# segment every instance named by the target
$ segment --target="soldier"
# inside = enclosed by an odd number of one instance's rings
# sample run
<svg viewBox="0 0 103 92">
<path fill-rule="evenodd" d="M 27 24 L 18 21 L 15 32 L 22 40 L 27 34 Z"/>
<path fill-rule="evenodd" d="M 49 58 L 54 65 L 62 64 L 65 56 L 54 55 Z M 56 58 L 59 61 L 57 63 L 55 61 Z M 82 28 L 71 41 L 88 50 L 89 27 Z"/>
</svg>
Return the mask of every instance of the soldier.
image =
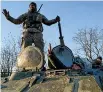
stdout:
<svg viewBox="0 0 103 92">
<path fill-rule="evenodd" d="M 55 19 L 49 20 L 43 15 L 41 14 L 37 11 L 37 6 L 35 2 L 31 2 L 29 6 L 29 11 L 27 13 L 23 14 L 16 19 L 14 19 L 14 18 L 10 16 L 9 12 L 5 9 L 3 11 L 4 16 L 5 14 L 6 19 L 15 24 L 19 24 L 23 23 L 23 30 L 22 45 L 21 44 L 22 48 L 23 49 L 28 46 L 33 44 L 31 43 L 34 43 L 36 47 L 37 47 L 43 52 L 44 52 L 44 48 L 43 33 L 42 35 L 43 30 L 42 23 L 49 26 L 58 22 L 59 20 L 60 22 L 60 18 L 58 15 Z"/>
<path fill-rule="evenodd" d="M 92 68 L 100 68 L 102 65 L 102 57 L 100 56 L 98 57 L 96 58 L 98 59 L 95 59 L 92 65 Z"/>
<path fill-rule="evenodd" d="M 58 22 L 59 20 L 60 22 L 60 18 L 58 15 L 55 19 L 49 20 L 43 15 L 41 14 L 37 11 L 37 6 L 35 2 L 31 2 L 29 6 L 29 11 L 27 13 L 23 14 L 16 19 L 14 19 L 14 18 L 10 16 L 9 11 L 8 12 L 5 8 L 3 11 L 4 16 L 5 14 L 6 19 L 15 24 L 19 24 L 23 23 L 23 34 L 21 46 L 22 50 L 28 46 L 32 45 L 33 42 L 37 48 L 38 47 L 41 51 L 42 53 L 44 52 L 44 48 L 43 33 L 42 35 L 43 30 L 42 23 L 49 26 Z M 44 57 L 44 54 L 43 55 Z"/>
</svg>

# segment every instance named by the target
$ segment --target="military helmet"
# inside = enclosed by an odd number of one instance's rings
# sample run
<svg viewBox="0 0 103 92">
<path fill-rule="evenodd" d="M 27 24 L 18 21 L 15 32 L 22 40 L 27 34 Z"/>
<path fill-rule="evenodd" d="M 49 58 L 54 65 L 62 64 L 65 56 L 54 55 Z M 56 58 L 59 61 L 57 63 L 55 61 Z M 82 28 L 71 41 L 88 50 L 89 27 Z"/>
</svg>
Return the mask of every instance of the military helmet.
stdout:
<svg viewBox="0 0 103 92">
<path fill-rule="evenodd" d="M 103 57 L 99 56 L 96 58 L 102 60 L 102 58 Z"/>
<path fill-rule="evenodd" d="M 31 2 L 29 5 L 29 7 L 32 3 L 34 6 L 37 6 L 35 2 Z"/>
</svg>

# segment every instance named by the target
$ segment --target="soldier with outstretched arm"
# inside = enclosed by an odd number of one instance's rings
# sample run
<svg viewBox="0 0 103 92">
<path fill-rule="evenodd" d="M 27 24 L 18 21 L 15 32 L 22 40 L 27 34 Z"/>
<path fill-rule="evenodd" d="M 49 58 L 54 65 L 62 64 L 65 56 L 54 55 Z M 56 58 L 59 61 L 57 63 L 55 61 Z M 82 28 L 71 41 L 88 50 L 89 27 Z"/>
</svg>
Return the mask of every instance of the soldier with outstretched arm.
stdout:
<svg viewBox="0 0 103 92">
<path fill-rule="evenodd" d="M 23 33 L 22 42 L 22 46 L 21 44 L 22 49 L 26 48 L 28 46 L 32 45 L 33 42 L 37 48 L 38 47 L 42 52 L 43 54 L 44 50 L 44 47 L 43 34 L 42 35 L 43 30 L 42 23 L 49 26 L 58 22 L 59 20 L 60 22 L 60 18 L 58 15 L 55 19 L 49 20 L 43 15 L 41 14 L 37 11 L 37 6 L 35 2 L 31 2 L 29 6 L 29 11 L 21 15 L 16 19 L 10 16 L 9 12 L 5 9 L 3 11 L 4 16 L 5 14 L 6 19 L 15 24 L 22 24 L 23 22 Z"/>
<path fill-rule="evenodd" d="M 37 6 L 35 2 L 31 2 L 29 6 L 29 11 L 27 13 L 23 14 L 16 19 L 14 19 L 14 18 L 10 16 L 9 12 L 5 9 L 3 11 L 4 16 L 5 14 L 6 19 L 15 24 L 19 24 L 23 23 L 23 36 L 22 49 L 30 45 L 32 45 L 33 42 L 37 48 L 38 47 L 43 53 L 44 49 L 43 34 L 42 35 L 43 30 L 42 23 L 49 26 L 58 22 L 59 20 L 60 22 L 60 19 L 58 15 L 55 19 L 49 20 L 43 15 L 38 12 L 37 11 Z"/>
</svg>

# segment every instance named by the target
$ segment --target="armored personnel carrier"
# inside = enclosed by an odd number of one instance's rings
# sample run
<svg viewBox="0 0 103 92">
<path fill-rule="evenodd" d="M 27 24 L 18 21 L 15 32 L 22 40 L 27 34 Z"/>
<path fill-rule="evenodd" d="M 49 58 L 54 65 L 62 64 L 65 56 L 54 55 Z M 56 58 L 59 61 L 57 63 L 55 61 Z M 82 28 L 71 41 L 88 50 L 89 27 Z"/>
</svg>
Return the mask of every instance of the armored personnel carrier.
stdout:
<svg viewBox="0 0 103 92">
<path fill-rule="evenodd" d="M 64 43 L 64 42 L 61 30 L 60 22 L 58 23 L 59 29 L 60 37 L 60 45 L 57 46 L 52 49 L 50 44 L 48 51 L 48 66 L 49 68 L 45 70 L 42 69 L 44 64 L 43 61 L 43 56 L 39 49 L 38 48 L 33 46 L 29 46 L 22 51 L 20 53 L 17 60 L 17 64 L 18 69 L 15 73 L 14 71 L 9 78 L 2 79 L 1 82 L 1 91 L 4 92 L 103 92 L 103 68 L 102 66 L 98 68 L 95 69 L 87 67 L 86 65 L 80 57 L 74 57 L 73 53 L 72 52 Z"/>
</svg>

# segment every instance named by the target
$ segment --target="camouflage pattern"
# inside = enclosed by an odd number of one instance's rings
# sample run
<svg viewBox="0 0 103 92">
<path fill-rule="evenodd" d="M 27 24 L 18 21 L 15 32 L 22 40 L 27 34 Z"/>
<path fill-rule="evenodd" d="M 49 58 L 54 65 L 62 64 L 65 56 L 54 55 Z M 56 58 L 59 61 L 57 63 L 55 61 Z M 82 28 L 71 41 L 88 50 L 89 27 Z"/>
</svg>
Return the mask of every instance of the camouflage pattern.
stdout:
<svg viewBox="0 0 103 92">
<path fill-rule="evenodd" d="M 95 77 L 92 75 L 80 75 L 79 76 L 78 71 L 74 71 L 73 73 L 73 69 L 71 73 L 72 74 L 68 74 L 71 71 L 67 71 L 67 74 L 66 71 L 65 69 L 65 75 L 64 73 L 62 76 L 62 71 L 64 71 L 64 70 L 48 70 L 45 72 L 35 72 L 31 71 L 23 72 L 18 72 L 14 79 L 15 80 L 11 80 L 5 83 L 2 83 L 3 88 L 2 86 L 1 91 L 4 92 L 103 92 L 103 89 L 100 89 L 103 88 L 103 86 L 101 87 L 98 84 Z M 103 81 L 101 81 L 101 85 L 103 82 Z"/>
<path fill-rule="evenodd" d="M 36 12 L 32 12 L 28 11 L 28 12 L 23 14 L 16 19 L 15 19 L 9 15 L 7 18 L 8 20 L 15 24 L 19 24 L 23 23 L 23 36 L 22 45 L 22 49 L 32 44 L 33 42 L 35 45 L 36 46 L 43 52 L 44 50 L 43 51 L 44 47 L 43 35 L 42 34 L 43 30 L 42 23 L 49 26 L 57 22 L 57 20 L 55 19 L 49 20 L 43 15 L 35 11 Z"/>
<path fill-rule="evenodd" d="M 38 47 L 42 52 L 44 52 L 44 47 L 43 34 L 40 32 L 35 32 L 37 33 L 33 32 L 28 32 L 28 30 L 29 29 L 24 29 L 22 41 L 22 49 L 26 48 L 28 46 L 32 45 L 33 42 L 37 48 Z M 37 30 L 32 28 L 31 30 L 34 31 L 39 31 Z M 25 31 L 27 30 L 27 32 Z"/>
</svg>

